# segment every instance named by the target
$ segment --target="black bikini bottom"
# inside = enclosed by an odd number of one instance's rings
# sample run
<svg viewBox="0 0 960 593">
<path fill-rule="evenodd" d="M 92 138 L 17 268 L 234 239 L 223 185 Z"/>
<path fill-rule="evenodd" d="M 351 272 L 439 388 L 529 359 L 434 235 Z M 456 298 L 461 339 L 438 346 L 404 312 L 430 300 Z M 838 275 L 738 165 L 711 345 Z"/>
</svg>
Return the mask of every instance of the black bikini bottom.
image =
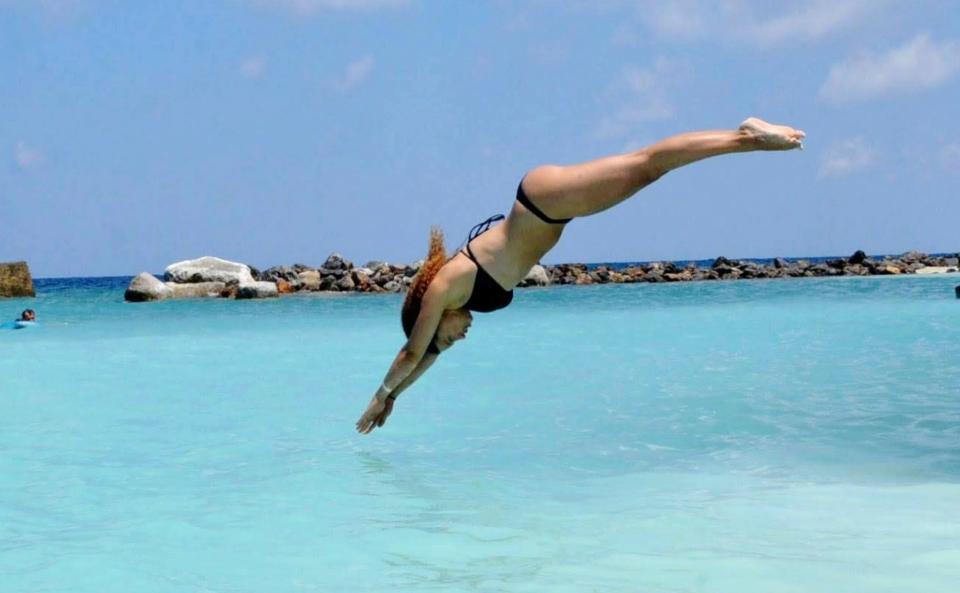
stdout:
<svg viewBox="0 0 960 593">
<path fill-rule="evenodd" d="M 516 200 L 528 209 L 532 213 L 546 223 L 551 224 L 565 224 L 570 222 L 573 218 L 563 219 L 555 219 L 548 216 L 532 203 L 523 190 L 521 182 L 517 190 Z"/>
</svg>

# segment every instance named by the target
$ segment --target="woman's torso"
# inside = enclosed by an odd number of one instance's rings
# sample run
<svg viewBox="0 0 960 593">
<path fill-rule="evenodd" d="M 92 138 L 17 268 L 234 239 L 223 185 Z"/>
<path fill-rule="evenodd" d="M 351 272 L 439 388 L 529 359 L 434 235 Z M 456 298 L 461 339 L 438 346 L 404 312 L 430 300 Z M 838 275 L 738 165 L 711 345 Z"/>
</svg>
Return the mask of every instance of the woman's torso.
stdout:
<svg viewBox="0 0 960 593">
<path fill-rule="evenodd" d="M 545 223 L 520 204 L 514 201 L 510 214 L 504 221 L 478 236 L 470 242 L 470 248 L 478 264 L 503 288 L 509 290 L 521 282 L 530 270 L 558 241 L 565 225 Z M 476 267 L 461 251 L 450 261 L 467 274 L 471 274 L 471 268 Z"/>
</svg>

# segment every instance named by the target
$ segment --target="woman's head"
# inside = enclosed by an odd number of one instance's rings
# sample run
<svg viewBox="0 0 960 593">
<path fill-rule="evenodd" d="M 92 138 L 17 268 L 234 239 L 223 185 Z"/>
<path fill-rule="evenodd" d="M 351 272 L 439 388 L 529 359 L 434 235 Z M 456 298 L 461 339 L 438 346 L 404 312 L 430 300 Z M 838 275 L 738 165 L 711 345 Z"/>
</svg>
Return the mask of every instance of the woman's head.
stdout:
<svg viewBox="0 0 960 593">
<path fill-rule="evenodd" d="M 410 336 L 420 311 L 423 298 L 430 284 L 447 260 L 442 230 L 433 226 L 430 235 L 428 254 L 408 290 L 402 310 L 402 324 L 406 337 Z M 449 347 L 455 341 L 463 338 L 472 320 L 471 313 L 463 309 L 445 311 L 441 319 L 436 335 L 428 348 L 428 352 L 437 353 Z"/>
</svg>

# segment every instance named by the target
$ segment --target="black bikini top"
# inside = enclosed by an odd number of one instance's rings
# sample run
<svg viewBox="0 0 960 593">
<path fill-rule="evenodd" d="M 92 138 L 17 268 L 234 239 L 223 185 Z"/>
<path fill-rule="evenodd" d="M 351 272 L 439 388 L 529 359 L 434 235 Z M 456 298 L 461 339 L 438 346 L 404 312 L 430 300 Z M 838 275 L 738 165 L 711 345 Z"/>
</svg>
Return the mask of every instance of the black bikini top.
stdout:
<svg viewBox="0 0 960 593">
<path fill-rule="evenodd" d="M 472 228 L 467 238 L 464 253 L 477 267 L 475 281 L 471 295 L 464 307 L 469 310 L 479 312 L 490 312 L 504 308 L 512 302 L 513 296 L 513 290 L 506 290 L 496 282 L 494 278 L 487 273 L 477 260 L 470 247 L 470 242 L 482 233 L 487 231 L 493 223 L 506 218 L 501 213 L 490 217 Z"/>
</svg>

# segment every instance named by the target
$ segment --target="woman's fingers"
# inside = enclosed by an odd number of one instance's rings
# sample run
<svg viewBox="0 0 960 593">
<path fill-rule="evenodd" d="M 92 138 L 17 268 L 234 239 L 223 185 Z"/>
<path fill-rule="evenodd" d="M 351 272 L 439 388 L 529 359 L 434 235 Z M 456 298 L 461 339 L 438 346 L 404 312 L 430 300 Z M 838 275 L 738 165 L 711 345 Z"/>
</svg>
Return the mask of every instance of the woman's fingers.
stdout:
<svg viewBox="0 0 960 593">
<path fill-rule="evenodd" d="M 383 404 L 374 398 L 371 402 L 367 409 L 356 424 L 356 430 L 362 434 L 368 434 L 378 427 L 382 427 L 385 423 L 393 408 L 393 401 L 389 400 Z"/>
<path fill-rule="evenodd" d="M 359 433 L 363 434 L 367 434 L 371 431 L 373 427 L 374 421 L 369 418 L 368 414 L 365 413 L 356 424 L 356 428 Z"/>
</svg>

